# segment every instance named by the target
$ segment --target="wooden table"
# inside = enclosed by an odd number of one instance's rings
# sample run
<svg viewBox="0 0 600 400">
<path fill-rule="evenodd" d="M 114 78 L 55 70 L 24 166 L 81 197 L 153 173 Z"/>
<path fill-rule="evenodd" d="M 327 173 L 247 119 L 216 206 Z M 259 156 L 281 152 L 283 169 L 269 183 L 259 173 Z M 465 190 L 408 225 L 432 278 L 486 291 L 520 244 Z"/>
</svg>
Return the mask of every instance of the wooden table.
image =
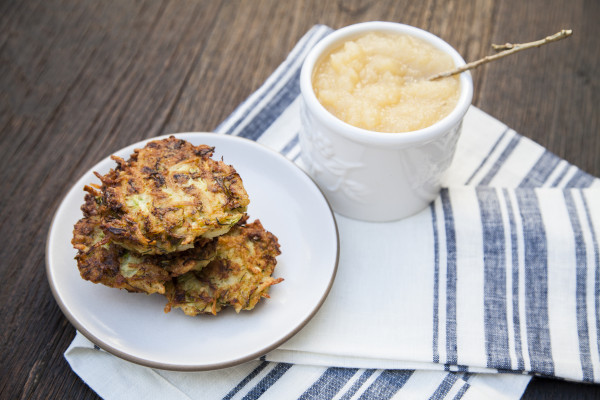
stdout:
<svg viewBox="0 0 600 400">
<path fill-rule="evenodd" d="M 361 21 L 386 19 L 422 27 L 445 39 L 462 53 L 466 60 L 474 60 L 490 53 L 490 43 L 533 41 L 567 27 L 574 30 L 573 38 L 488 64 L 473 73 L 475 85 L 474 104 L 518 131 L 595 176 L 600 176 L 600 55 L 600 2 L 544 0 L 384 1 L 137 1 L 25 0 L 0 2 L 1 95 L 0 108 L 0 230 L 0 308 L 1 355 L 0 398 L 93 398 L 97 397 L 71 370 L 62 355 L 76 333 L 53 300 L 45 274 L 45 241 L 52 215 L 65 193 L 80 175 L 105 156 L 130 143 L 172 131 L 210 131 L 269 76 L 301 37 L 314 24 L 321 23 L 336 28 Z M 535 378 L 523 398 L 545 398 L 549 395 L 600 397 L 599 387 Z"/>
</svg>

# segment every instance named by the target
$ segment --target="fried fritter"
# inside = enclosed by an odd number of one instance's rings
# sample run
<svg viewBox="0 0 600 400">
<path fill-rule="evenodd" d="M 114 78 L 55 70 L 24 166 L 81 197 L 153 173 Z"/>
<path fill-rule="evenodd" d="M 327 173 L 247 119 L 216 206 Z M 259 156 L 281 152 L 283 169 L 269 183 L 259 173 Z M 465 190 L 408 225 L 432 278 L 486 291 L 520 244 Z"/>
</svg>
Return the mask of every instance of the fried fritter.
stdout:
<svg viewBox="0 0 600 400">
<path fill-rule="evenodd" d="M 85 204 L 81 208 L 84 214 L 74 227 L 72 244 L 78 251 L 76 259 L 82 279 L 133 292 L 164 294 L 167 298 L 166 313 L 173 308 L 181 308 L 185 314 L 193 316 L 202 313 L 216 314 L 224 307 L 231 306 L 237 311 L 253 309 L 262 297 L 268 297 L 269 287 L 284 280 L 271 277 L 280 251 L 277 238 L 265 230 L 259 220 L 247 225 L 246 211 L 249 201 L 241 179 L 233 167 L 212 159 L 214 148 L 204 145 L 196 146 L 172 136 L 167 139 L 150 142 L 142 149 L 136 149 L 127 161 L 113 156 L 118 166 L 105 175 L 96 174 L 103 184 L 86 186 Z"/>
<path fill-rule="evenodd" d="M 216 256 L 206 267 L 199 271 L 192 271 L 173 279 L 165 285 L 168 302 L 165 308 L 165 312 L 169 312 L 173 308 L 181 308 L 185 314 L 192 316 L 202 313 L 217 314 L 223 307 L 232 306 L 236 312 L 253 309 L 261 297 L 268 297 L 269 287 L 280 282 L 283 278 L 275 278 L 271 276 L 276 265 L 276 256 L 280 254 L 278 240 L 274 235 L 264 229 L 261 222 L 257 220 L 249 225 L 239 224 L 232 228 L 229 233 L 218 238 L 216 249 Z"/>
<path fill-rule="evenodd" d="M 165 283 L 171 280 L 173 276 L 181 275 L 193 270 L 199 270 L 207 265 L 216 254 L 216 239 L 200 239 L 193 248 L 185 251 L 163 255 L 141 255 L 126 249 L 115 243 L 100 229 L 101 219 L 99 208 L 98 199 L 91 194 L 86 194 L 85 203 L 82 207 L 84 218 L 80 219 L 75 226 L 72 244 L 78 251 L 76 259 L 82 278 L 95 283 L 101 283 L 107 286 L 127 290 L 133 292 L 158 293 L 165 294 Z"/>
<path fill-rule="evenodd" d="M 163 254 L 190 249 L 198 238 L 212 238 L 228 232 L 246 212 L 249 200 L 240 177 L 233 167 L 211 158 L 214 148 L 204 145 L 195 146 L 190 143 L 172 136 L 166 139 L 149 142 L 144 148 L 135 150 L 128 161 L 112 156 L 118 165 L 104 176 L 95 174 L 103 182 L 98 195 L 102 195 L 101 229 L 111 240 L 127 249 L 142 254 Z"/>
</svg>

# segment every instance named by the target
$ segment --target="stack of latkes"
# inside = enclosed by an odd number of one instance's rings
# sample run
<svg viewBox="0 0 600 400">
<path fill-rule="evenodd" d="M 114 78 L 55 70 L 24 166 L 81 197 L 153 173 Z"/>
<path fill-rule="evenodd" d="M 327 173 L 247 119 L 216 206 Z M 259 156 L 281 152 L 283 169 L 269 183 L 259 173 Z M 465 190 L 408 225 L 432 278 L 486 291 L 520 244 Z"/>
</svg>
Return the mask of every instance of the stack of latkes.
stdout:
<svg viewBox="0 0 600 400">
<path fill-rule="evenodd" d="M 265 230 L 258 220 L 248 224 L 246 212 L 249 200 L 241 179 L 233 167 L 211 158 L 214 148 L 204 145 L 196 146 L 172 136 L 166 139 L 149 142 L 143 149 L 136 149 L 128 161 L 112 156 L 117 165 L 105 175 L 96 174 L 103 184 L 86 186 L 85 204 L 81 207 L 84 217 L 75 224 L 72 244 L 78 251 L 76 258 L 81 277 L 89 281 L 132 292 L 159 293 L 167 297 L 166 313 L 174 307 L 182 309 L 185 314 L 216 313 L 226 306 L 232 306 L 236 311 L 253 309 L 261 297 L 268 297 L 268 288 L 284 279 L 271 277 L 280 251 L 277 238 Z"/>
</svg>

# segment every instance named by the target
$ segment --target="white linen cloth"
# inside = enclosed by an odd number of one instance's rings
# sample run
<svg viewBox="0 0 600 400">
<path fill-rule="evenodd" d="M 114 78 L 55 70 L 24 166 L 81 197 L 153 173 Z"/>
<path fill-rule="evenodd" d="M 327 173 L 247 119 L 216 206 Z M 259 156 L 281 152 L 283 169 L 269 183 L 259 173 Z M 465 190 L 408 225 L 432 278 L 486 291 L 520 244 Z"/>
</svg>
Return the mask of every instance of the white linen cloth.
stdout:
<svg viewBox="0 0 600 400">
<path fill-rule="evenodd" d="M 337 277 L 326 302 L 305 328 L 283 345 L 258 360 L 222 370 L 192 373 L 162 371 L 136 365 L 100 350 L 79 333 L 64 355 L 73 369 L 97 394 L 108 399 L 142 398 L 209 399 L 223 398 L 272 399 L 303 398 L 336 399 L 367 398 L 488 398 L 515 399 L 520 397 L 533 374 L 600 383 L 600 246 L 600 181 L 566 162 L 472 106 L 465 118 L 457 152 L 440 196 L 424 211 L 405 220 L 389 223 L 366 223 L 336 215 L 340 235 L 341 251 Z M 332 29 L 317 25 L 306 34 L 272 76 L 216 129 L 218 133 L 244 136 L 279 151 L 302 166 L 298 143 L 299 69 L 308 50 Z"/>
</svg>

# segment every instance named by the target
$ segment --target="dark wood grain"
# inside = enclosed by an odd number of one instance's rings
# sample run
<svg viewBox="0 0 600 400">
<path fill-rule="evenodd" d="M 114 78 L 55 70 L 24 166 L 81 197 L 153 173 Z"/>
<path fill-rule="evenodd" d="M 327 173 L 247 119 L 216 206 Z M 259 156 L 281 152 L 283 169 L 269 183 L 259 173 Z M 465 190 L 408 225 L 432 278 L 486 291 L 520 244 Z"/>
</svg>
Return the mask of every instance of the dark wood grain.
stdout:
<svg viewBox="0 0 600 400">
<path fill-rule="evenodd" d="M 575 34 L 567 40 L 515 55 L 484 67 L 478 106 L 500 119 L 519 132 L 529 137 L 584 170 L 596 176 L 600 175 L 600 92 L 596 75 L 600 68 L 600 22 L 600 2 L 582 0 L 569 2 L 554 0 L 541 2 L 524 2 L 519 11 L 521 24 L 515 27 L 515 7 L 507 2 L 498 2 L 497 20 L 492 39 L 496 43 L 528 41 L 543 37 L 565 28 L 572 28 Z M 512 25 L 513 30 L 503 28 Z"/>
<path fill-rule="evenodd" d="M 317 22 L 336 28 L 361 21 L 386 20 L 402 22 L 430 30 L 457 48 L 470 61 L 490 53 L 489 44 L 534 40 L 570 26 L 575 32 L 571 39 L 504 59 L 474 71 L 475 105 L 593 175 L 600 176 L 600 93 L 598 73 L 600 66 L 600 3 L 595 1 L 503 1 L 499 0 L 349 1 L 129 1 L 107 2 L 64 0 L 0 1 L 0 237 L 4 240 L 0 250 L 0 399 L 63 398 L 89 399 L 98 397 L 72 372 L 62 355 L 74 336 L 74 330 L 61 313 L 52 296 L 45 275 L 45 242 L 52 215 L 67 190 L 81 174 L 108 154 L 128 144 L 160 134 L 185 131 L 211 131 L 271 74 L 306 31 Z M 534 378 L 524 398 L 592 398 L 600 395 L 597 386 Z"/>
</svg>

